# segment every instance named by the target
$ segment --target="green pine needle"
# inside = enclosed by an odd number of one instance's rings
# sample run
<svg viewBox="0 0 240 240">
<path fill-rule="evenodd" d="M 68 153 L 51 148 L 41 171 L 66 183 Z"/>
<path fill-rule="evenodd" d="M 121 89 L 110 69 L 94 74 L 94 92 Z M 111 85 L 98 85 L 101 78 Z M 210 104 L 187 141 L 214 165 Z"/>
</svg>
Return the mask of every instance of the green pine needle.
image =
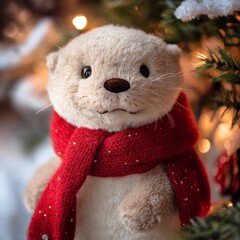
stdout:
<svg viewBox="0 0 240 240">
<path fill-rule="evenodd" d="M 228 71 L 232 73 L 232 75 L 235 75 L 240 76 L 240 63 L 228 52 L 222 48 L 220 47 L 216 48 L 218 49 L 213 50 L 208 48 L 208 55 L 206 58 L 202 60 L 203 62 L 204 63 L 200 66 L 196 68 L 196 71 L 208 70 L 209 69 L 215 67 L 215 69 L 221 72 L 222 71 Z M 226 79 L 225 77 L 225 80 L 228 80 L 228 74 Z"/>
<path fill-rule="evenodd" d="M 207 56 L 200 59 L 204 63 L 195 69 L 196 72 L 200 72 L 202 75 L 207 73 L 211 70 L 215 70 L 213 71 L 218 74 L 215 76 L 209 75 L 209 78 L 213 84 L 220 84 L 219 90 L 215 89 L 213 98 L 212 99 L 212 106 L 215 111 L 220 107 L 225 106 L 227 110 L 233 109 L 233 113 L 232 126 L 236 124 L 240 117 L 240 99 L 239 92 L 236 91 L 237 87 L 240 83 L 240 63 L 228 52 L 219 46 L 217 49 L 207 49 Z M 226 89 L 226 84 L 228 84 L 228 89 Z"/>
<path fill-rule="evenodd" d="M 190 225 L 186 226 L 183 230 L 181 234 L 181 239 L 186 240 L 240 240 L 240 203 L 237 203 L 234 207 L 230 208 L 224 208 L 215 212 L 204 219 L 200 218 L 196 218 L 196 220 L 191 220 Z"/>
</svg>

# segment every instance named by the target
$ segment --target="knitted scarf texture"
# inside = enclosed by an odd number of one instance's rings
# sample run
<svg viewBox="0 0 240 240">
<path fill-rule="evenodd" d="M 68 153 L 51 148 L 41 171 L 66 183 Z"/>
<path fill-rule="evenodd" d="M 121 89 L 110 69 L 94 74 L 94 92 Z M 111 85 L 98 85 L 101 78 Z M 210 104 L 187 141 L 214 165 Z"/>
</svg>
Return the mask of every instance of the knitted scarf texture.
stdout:
<svg viewBox="0 0 240 240">
<path fill-rule="evenodd" d="M 156 122 L 137 128 L 129 129 L 114 133 L 110 133 L 103 130 L 93 130 L 85 128 L 77 128 L 69 124 L 54 111 L 51 123 L 51 135 L 55 151 L 62 160 L 61 164 L 47 185 L 39 201 L 32 218 L 28 232 L 28 240 L 74 240 L 76 221 L 76 194 L 82 186 L 88 175 L 100 177 L 123 177 L 132 174 L 140 174 L 149 171 L 160 164 L 164 164 L 175 195 L 176 201 L 178 207 L 180 223 L 183 226 L 188 223 L 190 219 L 199 216 L 203 216 L 208 212 L 210 205 L 210 193 L 209 186 L 205 170 L 194 149 L 194 145 L 198 138 L 198 132 L 192 115 L 189 109 L 188 103 L 185 96 L 182 92 L 178 98 L 176 103 L 169 114 L 173 120 L 174 127 L 166 116 Z"/>
</svg>

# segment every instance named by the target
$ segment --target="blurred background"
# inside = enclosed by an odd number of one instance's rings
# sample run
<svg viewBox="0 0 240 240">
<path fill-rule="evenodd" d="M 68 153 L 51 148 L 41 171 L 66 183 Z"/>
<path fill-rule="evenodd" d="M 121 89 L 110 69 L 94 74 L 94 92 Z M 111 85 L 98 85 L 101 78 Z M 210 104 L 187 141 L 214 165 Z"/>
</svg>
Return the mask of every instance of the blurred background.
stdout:
<svg viewBox="0 0 240 240">
<path fill-rule="evenodd" d="M 48 133 L 48 125 L 52 109 L 49 102 L 46 91 L 46 85 L 48 77 L 45 61 L 46 55 L 66 44 L 68 40 L 86 31 L 108 23 L 120 24 L 139 28 L 163 38 L 169 43 L 177 43 L 183 50 L 181 61 L 184 79 L 184 90 L 190 101 L 199 125 L 201 136 L 197 148 L 203 160 L 209 174 L 213 203 L 218 203 L 231 201 L 235 202 L 239 200 L 239 181 L 240 177 L 239 164 L 239 125 L 238 121 L 240 108 L 239 95 L 240 69 L 239 65 L 240 53 L 239 49 L 240 25 L 240 14 L 236 10 L 240 10 L 239 4 L 226 10 L 226 6 L 222 9 L 208 5 L 202 1 L 196 1 L 195 5 L 189 1 L 171 0 L 160 1 L 154 0 L 62 0 L 0 0 L 0 7 L 0 240 L 26 240 L 26 231 L 31 216 L 24 207 L 23 198 L 24 187 L 36 169 L 54 155 Z M 198 8 L 194 7 L 199 4 Z"/>
</svg>

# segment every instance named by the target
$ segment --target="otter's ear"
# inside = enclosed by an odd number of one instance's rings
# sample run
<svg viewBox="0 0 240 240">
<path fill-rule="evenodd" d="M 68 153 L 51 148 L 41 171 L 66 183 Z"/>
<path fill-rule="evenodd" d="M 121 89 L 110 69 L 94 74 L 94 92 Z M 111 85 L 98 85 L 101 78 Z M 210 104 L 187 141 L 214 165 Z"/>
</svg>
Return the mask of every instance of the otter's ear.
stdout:
<svg viewBox="0 0 240 240">
<path fill-rule="evenodd" d="M 58 60 L 59 52 L 60 51 L 58 51 L 50 53 L 47 57 L 47 65 L 50 72 L 53 72 L 54 71 Z"/>
<path fill-rule="evenodd" d="M 177 60 L 179 59 L 182 52 L 180 48 L 175 44 L 167 44 L 167 52 L 170 56 L 171 57 L 172 57 Z"/>
</svg>

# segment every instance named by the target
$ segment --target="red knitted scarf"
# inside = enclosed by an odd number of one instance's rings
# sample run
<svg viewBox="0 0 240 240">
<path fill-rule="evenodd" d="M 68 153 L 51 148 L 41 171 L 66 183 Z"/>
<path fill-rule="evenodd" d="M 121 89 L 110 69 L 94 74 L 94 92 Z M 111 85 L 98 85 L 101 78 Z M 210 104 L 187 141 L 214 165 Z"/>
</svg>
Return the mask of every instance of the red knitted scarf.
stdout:
<svg viewBox="0 0 240 240">
<path fill-rule="evenodd" d="M 193 148 L 198 136 L 197 130 L 185 96 L 182 92 L 172 110 L 169 114 L 173 120 L 175 126 L 173 126 L 167 117 L 164 117 L 157 122 L 133 129 L 129 129 L 115 133 L 111 133 L 101 130 L 92 130 L 84 128 L 77 128 L 69 124 L 56 113 L 53 114 L 52 123 L 51 134 L 55 150 L 62 159 L 62 163 L 50 181 L 42 195 L 37 206 L 31 221 L 28 234 L 28 240 L 39 240 L 43 239 L 54 240 L 74 240 L 76 217 L 76 195 L 83 184 L 88 175 L 100 177 L 121 177 L 132 174 L 139 174 L 150 170 L 160 164 L 165 164 L 176 197 L 179 213 L 180 221 L 182 225 L 187 224 L 191 218 L 205 215 L 209 208 L 210 203 L 208 182 L 204 168 Z"/>
</svg>

